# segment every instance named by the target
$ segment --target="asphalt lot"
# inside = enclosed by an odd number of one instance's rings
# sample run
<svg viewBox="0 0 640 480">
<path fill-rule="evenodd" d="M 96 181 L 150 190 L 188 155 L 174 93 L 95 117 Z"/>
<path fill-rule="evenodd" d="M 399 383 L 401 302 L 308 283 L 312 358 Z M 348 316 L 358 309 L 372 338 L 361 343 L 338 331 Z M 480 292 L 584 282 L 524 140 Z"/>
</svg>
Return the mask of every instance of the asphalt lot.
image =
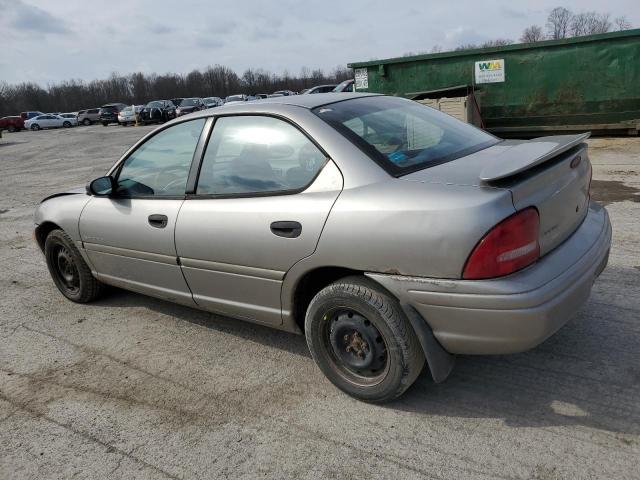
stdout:
<svg viewBox="0 0 640 480">
<path fill-rule="evenodd" d="M 0 141 L 0 459 L 0 478 L 334 478 L 512 478 L 535 479 L 578 478 L 637 479 L 640 454 L 640 167 L 640 138 L 591 139 L 595 197 L 606 202 L 615 231 L 609 265 L 596 283 L 590 301 L 566 327 L 532 352 L 509 356 L 458 357 L 457 366 L 447 382 L 435 386 L 426 370 L 400 401 L 384 406 L 366 405 L 338 392 L 315 367 L 302 337 L 212 315 L 117 289 L 95 304 L 75 305 L 58 293 L 48 275 L 43 258 L 31 237 L 33 209 L 44 196 L 80 185 L 102 174 L 128 146 L 153 127 L 94 126 L 60 130 L 6 134 Z"/>
</svg>

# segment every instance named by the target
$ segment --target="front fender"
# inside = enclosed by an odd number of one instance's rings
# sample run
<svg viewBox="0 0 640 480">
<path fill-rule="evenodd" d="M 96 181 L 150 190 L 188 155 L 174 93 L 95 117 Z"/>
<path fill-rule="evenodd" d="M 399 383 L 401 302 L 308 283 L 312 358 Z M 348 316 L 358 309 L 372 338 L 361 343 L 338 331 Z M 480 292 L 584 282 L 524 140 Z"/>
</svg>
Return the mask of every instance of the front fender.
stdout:
<svg viewBox="0 0 640 480">
<path fill-rule="evenodd" d="M 80 242 L 79 221 L 82 210 L 92 198 L 83 191 L 82 193 L 67 192 L 66 194 L 48 197 L 37 207 L 34 214 L 35 230 L 35 236 L 42 250 L 46 236 L 52 229 L 59 228 L 63 230 L 76 242 Z"/>
</svg>

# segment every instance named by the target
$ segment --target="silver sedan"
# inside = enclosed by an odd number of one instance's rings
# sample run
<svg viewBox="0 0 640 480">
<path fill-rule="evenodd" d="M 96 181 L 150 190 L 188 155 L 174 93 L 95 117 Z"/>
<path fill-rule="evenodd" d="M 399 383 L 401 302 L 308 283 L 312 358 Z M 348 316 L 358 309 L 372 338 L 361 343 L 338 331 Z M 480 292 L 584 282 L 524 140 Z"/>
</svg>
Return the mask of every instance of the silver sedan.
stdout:
<svg viewBox="0 0 640 480">
<path fill-rule="evenodd" d="M 272 98 L 206 110 L 171 121 L 141 139 L 104 175 L 81 189 L 51 196 L 42 202 L 35 213 L 35 235 L 57 288 L 73 302 L 96 300 L 107 284 L 232 317 L 304 335 L 316 364 L 337 387 L 364 401 L 381 402 L 399 397 L 413 382 L 426 364 L 436 383 L 444 380 L 452 369 L 456 354 L 502 354 L 520 352 L 536 346 L 564 325 L 588 298 L 595 279 L 606 266 L 612 231 L 606 210 L 590 200 L 591 167 L 584 135 L 547 137 L 528 141 L 501 140 L 430 108 L 408 100 L 380 95 L 333 93 Z"/>
</svg>

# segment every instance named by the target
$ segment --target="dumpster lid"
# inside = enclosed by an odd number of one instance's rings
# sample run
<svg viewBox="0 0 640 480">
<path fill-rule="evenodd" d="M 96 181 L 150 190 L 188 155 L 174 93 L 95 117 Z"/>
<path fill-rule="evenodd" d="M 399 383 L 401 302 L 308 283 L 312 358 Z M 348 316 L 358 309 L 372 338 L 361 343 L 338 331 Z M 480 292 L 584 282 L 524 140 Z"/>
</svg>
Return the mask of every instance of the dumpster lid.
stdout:
<svg viewBox="0 0 640 480">
<path fill-rule="evenodd" d="M 455 86 L 447 87 L 444 88 L 418 92 L 410 92 L 405 95 L 412 100 L 435 99 L 445 97 L 460 97 L 467 96 L 476 90 L 479 90 L 479 87 L 472 85 L 459 85 Z"/>
</svg>

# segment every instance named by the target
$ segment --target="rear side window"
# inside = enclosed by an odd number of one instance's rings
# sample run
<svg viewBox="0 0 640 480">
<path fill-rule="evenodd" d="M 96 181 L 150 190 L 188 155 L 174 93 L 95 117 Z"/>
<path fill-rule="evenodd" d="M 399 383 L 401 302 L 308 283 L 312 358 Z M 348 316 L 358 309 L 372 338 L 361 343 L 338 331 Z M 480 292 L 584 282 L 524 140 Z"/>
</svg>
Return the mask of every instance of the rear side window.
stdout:
<svg viewBox="0 0 640 480">
<path fill-rule="evenodd" d="M 218 118 L 206 150 L 196 190 L 196 194 L 214 195 L 263 194 L 273 192 L 287 193 L 302 190 L 310 184 L 320 171 L 327 161 L 326 156 L 297 128 L 282 120 L 265 116 L 235 116 Z"/>
<path fill-rule="evenodd" d="M 497 138 L 483 131 L 443 113 L 410 100 L 394 97 L 379 96 L 358 98 L 318 107 L 312 111 L 349 139 L 392 175 L 398 176 L 452 160 L 480 150 L 499 142 Z"/>
</svg>

